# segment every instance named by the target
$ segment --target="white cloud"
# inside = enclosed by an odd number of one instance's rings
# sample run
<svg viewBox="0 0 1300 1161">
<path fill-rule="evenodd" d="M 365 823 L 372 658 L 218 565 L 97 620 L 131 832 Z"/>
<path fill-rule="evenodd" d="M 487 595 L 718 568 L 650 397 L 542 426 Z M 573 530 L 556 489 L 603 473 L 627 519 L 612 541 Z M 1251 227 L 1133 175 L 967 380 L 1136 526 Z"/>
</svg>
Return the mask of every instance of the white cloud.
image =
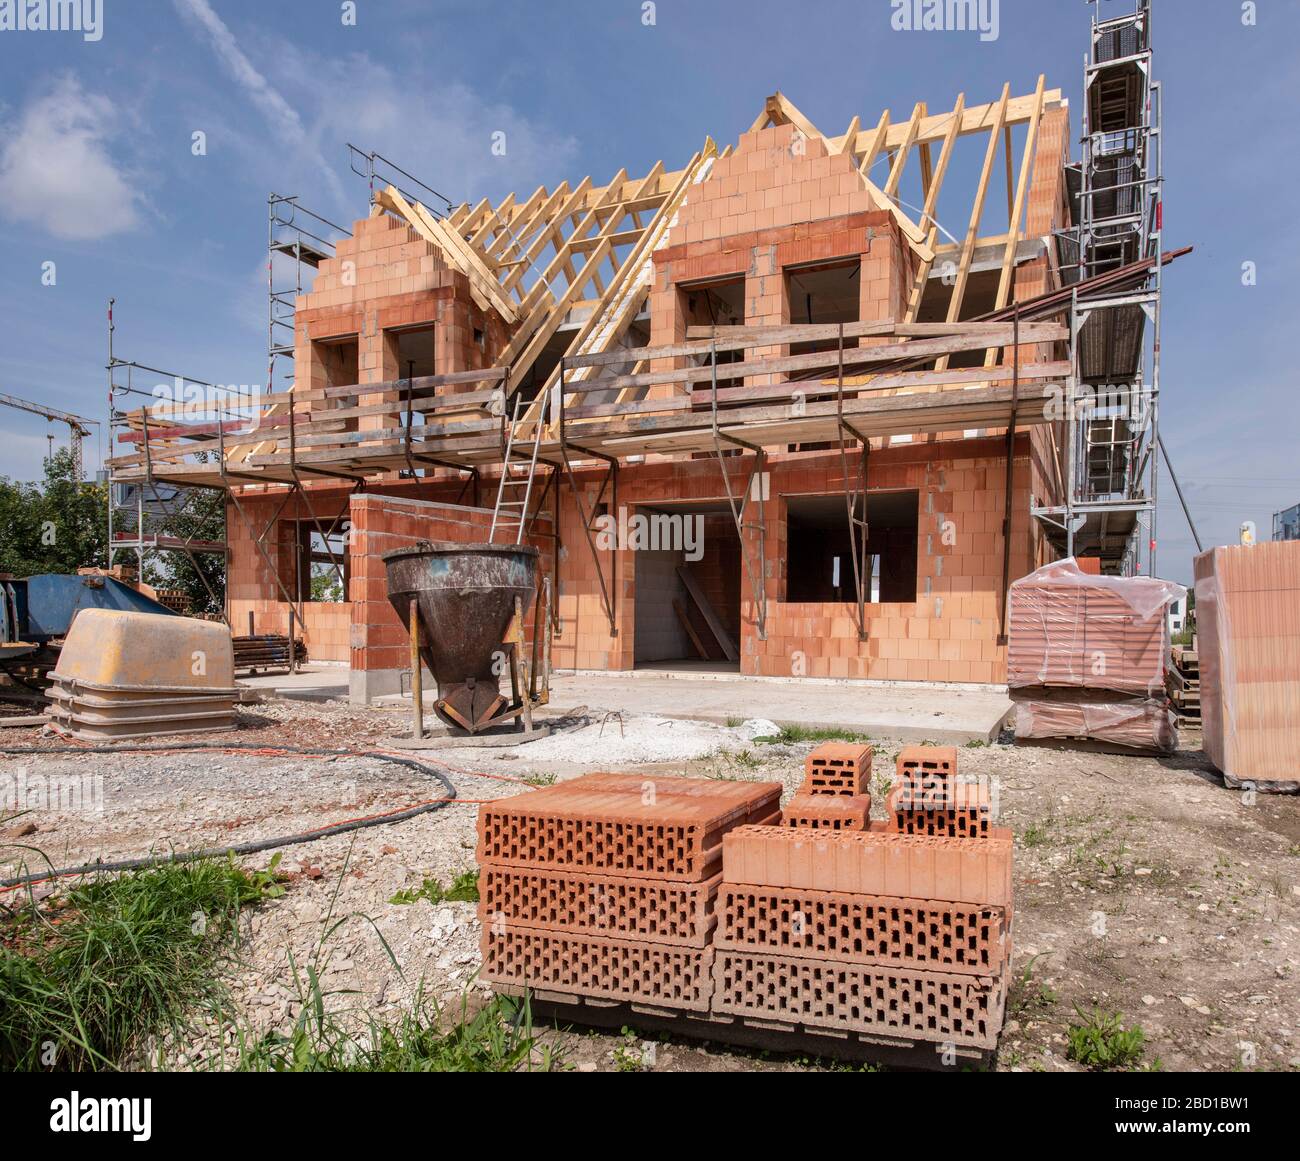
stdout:
<svg viewBox="0 0 1300 1161">
<path fill-rule="evenodd" d="M 109 148 L 118 124 L 116 109 L 108 98 L 85 92 L 76 78 L 66 74 L 47 92 L 33 99 L 17 116 L 17 129 L 0 148 L 0 212 L 11 221 L 35 225 L 64 240 L 98 239 L 133 228 L 138 222 L 141 197 Z"/>
<path fill-rule="evenodd" d="M 343 57 L 316 54 L 291 41 L 259 38 L 259 47 L 275 64 L 275 85 L 261 72 L 208 0 L 172 0 L 177 11 L 209 42 L 222 66 L 267 125 L 282 150 L 269 152 L 242 134 L 237 135 L 250 163 L 273 165 L 273 187 L 302 193 L 304 204 L 348 220 L 364 203 L 361 181 L 346 186 L 338 179 L 345 171 L 347 142 L 384 154 L 456 202 L 546 183 L 551 186 L 566 177 L 578 150 L 575 138 L 534 121 L 506 103 L 487 101 L 465 84 L 441 81 L 423 64 L 398 70 L 361 52 Z M 493 133 L 505 133 L 505 155 L 493 153 Z"/>
<path fill-rule="evenodd" d="M 214 11 L 207 0 L 173 0 L 177 10 L 199 28 L 207 37 L 223 66 L 261 113 L 280 143 L 308 158 L 315 166 L 336 196 L 340 191 L 337 176 L 311 141 L 297 111 L 254 65 L 241 48 L 229 28 Z"/>
<path fill-rule="evenodd" d="M 343 163 L 347 141 L 386 156 L 455 202 L 476 200 L 485 194 L 501 196 L 513 187 L 524 197 L 538 184 L 556 185 L 563 179 L 578 180 L 570 171 L 578 151 L 576 138 L 533 120 L 506 103 L 487 101 L 463 83 L 432 81 L 426 72 L 401 73 L 363 53 L 328 59 L 287 44 L 278 50 L 279 73 L 287 90 L 299 92 L 309 133 L 320 149 Z M 493 133 L 505 133 L 505 155 L 493 154 Z"/>
</svg>

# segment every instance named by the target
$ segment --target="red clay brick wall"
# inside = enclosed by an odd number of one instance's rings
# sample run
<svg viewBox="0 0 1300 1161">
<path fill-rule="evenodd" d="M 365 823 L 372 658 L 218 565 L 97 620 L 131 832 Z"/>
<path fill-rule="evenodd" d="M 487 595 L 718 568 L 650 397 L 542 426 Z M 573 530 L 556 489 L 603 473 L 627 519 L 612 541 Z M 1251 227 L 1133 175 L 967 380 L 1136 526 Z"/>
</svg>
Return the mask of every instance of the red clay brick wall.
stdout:
<svg viewBox="0 0 1300 1161">
<path fill-rule="evenodd" d="M 714 608 L 725 627 L 738 637 L 740 632 L 739 598 L 743 590 L 742 577 L 743 564 L 740 553 L 740 542 L 736 532 L 734 519 L 730 515 L 709 513 L 703 517 L 703 555 L 698 562 L 688 562 L 686 566 L 699 581 L 703 592 Z"/>
<path fill-rule="evenodd" d="M 908 266 L 891 215 L 876 208 L 848 154 L 828 155 L 824 140 L 803 138 L 791 124 L 743 133 L 736 151 L 716 163 L 708 179 L 692 192 L 663 248 L 653 254 L 657 272 L 650 301 L 652 346 L 682 341 L 686 325 L 678 295 L 678 285 L 741 276 L 745 278 L 745 322 L 752 324 L 782 324 L 790 321 L 785 268 L 834 259 L 862 258 L 860 317 L 866 321 L 901 316 Z M 786 347 L 747 350 L 746 359 L 789 353 Z M 765 384 L 775 376 L 750 376 L 747 385 Z M 656 361 L 654 369 L 664 370 L 681 360 Z"/>
<path fill-rule="evenodd" d="M 410 644 L 406 628 L 388 601 L 386 570 L 381 554 L 424 541 L 486 542 L 491 522 L 492 510 L 409 498 L 390 494 L 368 493 L 353 495 L 350 502 L 352 570 L 350 581 L 351 620 L 350 659 L 354 675 L 377 671 L 398 671 L 410 669 Z M 539 539 L 532 543 L 542 550 L 538 568 L 544 573 L 550 570 L 550 557 L 545 541 Z"/>
<path fill-rule="evenodd" d="M 435 322 L 435 374 L 490 367 L 509 339 L 510 329 L 494 310 L 482 310 L 474 303 L 466 277 L 446 264 L 439 249 L 392 215 L 383 213 L 355 222 L 353 237 L 337 243 L 335 257 L 322 262 L 311 292 L 297 299 L 295 361 L 303 387 L 323 387 L 325 373 L 313 341 L 357 335 L 359 351 L 359 384 L 390 381 L 405 374 L 406 368 L 400 366 L 391 329 Z M 395 426 L 400 410 L 394 392 L 359 396 L 358 405 L 393 401 L 394 413 L 360 417 L 356 425 L 363 431 Z M 337 404 L 315 402 L 313 410 Z M 482 345 L 475 341 L 475 330 L 483 333 Z M 477 385 L 467 384 L 454 390 L 472 390 Z"/>
<path fill-rule="evenodd" d="M 248 633 L 248 613 L 253 612 L 256 633 L 289 633 L 289 605 L 285 602 L 272 572 L 253 543 L 279 508 L 284 496 L 281 492 L 240 496 L 240 506 L 248 519 L 241 518 L 234 504 L 228 504 L 226 528 L 231 551 L 228 575 L 228 602 L 233 633 L 240 635 Z M 285 589 L 293 597 L 296 571 L 294 521 L 311 521 L 313 511 L 324 528 L 347 508 L 345 488 L 311 488 L 310 504 L 297 497 L 281 511 L 277 524 L 263 542 L 267 553 L 275 563 Z M 307 602 L 302 606 L 306 624 L 295 627 L 295 633 L 304 638 L 311 660 L 348 661 L 349 606 L 344 602 Z"/>
<path fill-rule="evenodd" d="M 745 572 L 739 570 L 742 596 L 741 669 L 745 674 L 994 683 L 1005 681 L 1005 650 L 998 647 L 1005 465 L 1003 440 L 994 438 L 896 446 L 872 453 L 869 481 L 871 489 L 914 489 L 919 492 L 917 601 L 868 606 L 869 640 L 859 642 L 849 604 L 790 604 L 782 602 L 785 574 L 785 520 L 782 494 L 836 494 L 842 488 L 838 455 L 796 455 L 772 462 L 767 510 L 767 641 L 758 640 Z M 556 668 L 628 669 L 634 665 L 635 552 L 604 552 L 608 583 L 610 559 L 617 558 L 617 638 L 610 635 L 593 564 L 575 507 L 566 492 L 560 518 L 565 547 L 560 572 L 561 635 L 552 646 Z M 716 501 L 724 495 L 716 460 L 643 464 L 620 476 L 620 503 L 629 506 L 652 501 Z M 1011 580 L 1034 568 L 1030 527 L 1028 436 L 1017 436 L 1013 481 Z M 594 474 L 579 475 L 581 486 L 598 488 Z"/>
<path fill-rule="evenodd" d="M 268 554 L 277 561 L 286 591 L 294 597 L 294 520 L 311 520 L 311 510 L 325 527 L 337 516 L 346 514 L 350 533 L 350 598 L 344 602 L 305 602 L 302 607 L 305 623 L 296 629 L 305 639 L 311 660 L 349 662 L 361 670 L 391 668 L 394 654 L 375 650 L 406 649 L 406 635 L 385 596 L 383 563 L 373 554 L 420 540 L 486 540 L 491 510 L 456 505 L 461 496 L 461 481 L 419 481 L 374 485 L 374 492 L 352 498 L 345 487 L 311 487 L 310 506 L 300 498 L 287 505 L 266 541 Z M 231 621 L 236 634 L 247 633 L 248 613 L 253 611 L 256 632 L 288 632 L 289 608 L 272 573 L 254 547 L 254 537 L 276 513 L 282 493 L 240 497 L 247 522 L 232 507 L 227 516 L 231 556 L 229 587 Z M 551 568 L 550 540 L 538 539 L 544 572 Z M 485 483 L 479 499 L 491 502 L 491 487 Z M 366 526 L 357 525 L 357 502 L 365 500 L 360 509 Z M 403 652 L 402 669 L 409 665 L 409 652 Z M 402 634 L 398 641 L 390 631 L 395 628 Z M 376 627 L 373 639 L 367 629 Z"/>
</svg>

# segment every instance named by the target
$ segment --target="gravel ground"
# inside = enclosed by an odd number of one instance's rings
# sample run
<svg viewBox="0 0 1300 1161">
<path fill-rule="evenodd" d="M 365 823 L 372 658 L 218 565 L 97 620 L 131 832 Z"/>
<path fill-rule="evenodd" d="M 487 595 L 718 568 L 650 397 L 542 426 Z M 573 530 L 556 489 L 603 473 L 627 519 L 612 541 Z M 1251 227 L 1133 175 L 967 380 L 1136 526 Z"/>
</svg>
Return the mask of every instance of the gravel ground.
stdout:
<svg viewBox="0 0 1300 1161">
<path fill-rule="evenodd" d="M 997 745 L 962 749 L 962 771 L 990 778 L 1002 822 L 1016 832 L 1014 987 L 996 1068 L 1069 1071 L 1064 1036 L 1077 1007 L 1101 1006 L 1143 1026 L 1149 1053 L 1169 1069 L 1300 1068 L 1300 885 L 1300 799 L 1228 792 L 1196 747 L 1167 760 Z M 591 707 L 587 724 L 517 750 L 456 748 L 416 756 L 451 773 L 458 801 L 405 822 L 283 848 L 286 894 L 249 914 L 240 968 L 231 980 L 233 1009 L 247 1031 L 288 1026 L 298 1009 L 298 982 L 315 965 L 335 1007 L 386 1017 L 408 1004 L 418 988 L 454 1009 L 489 992 L 478 981 L 478 926 L 472 903 L 390 903 L 396 891 L 417 889 L 426 877 L 447 883 L 474 864 L 476 803 L 598 768 L 784 783 L 787 798 L 802 779 L 803 757 L 812 746 L 754 742 L 762 723 L 733 729 L 660 718 L 610 717 Z M 16 830 L 37 827 L 23 838 L 57 866 L 276 836 L 439 798 L 442 788 L 420 772 L 361 757 L 311 757 L 237 752 L 76 754 L 34 730 L 10 728 L 0 745 L 42 747 L 42 755 L 0 756 L 0 779 L 25 777 L 29 788 L 72 777 L 87 793 L 102 787 L 102 812 L 37 809 L 0 834 L 0 861 L 7 876 L 17 871 Z M 241 713 L 240 730 L 208 739 L 267 747 L 379 749 L 406 724 L 400 712 L 270 700 Z M 643 1041 L 632 1029 L 626 1036 L 567 1030 L 546 1033 L 577 1071 L 644 1069 L 742 1071 L 819 1067 L 819 1063 L 691 1043 Z M 178 1067 L 219 1065 L 223 1037 L 211 1026 L 169 1056 Z M 876 815 L 899 742 L 876 738 Z M 267 867 L 270 853 L 246 857 L 249 867 Z"/>
</svg>

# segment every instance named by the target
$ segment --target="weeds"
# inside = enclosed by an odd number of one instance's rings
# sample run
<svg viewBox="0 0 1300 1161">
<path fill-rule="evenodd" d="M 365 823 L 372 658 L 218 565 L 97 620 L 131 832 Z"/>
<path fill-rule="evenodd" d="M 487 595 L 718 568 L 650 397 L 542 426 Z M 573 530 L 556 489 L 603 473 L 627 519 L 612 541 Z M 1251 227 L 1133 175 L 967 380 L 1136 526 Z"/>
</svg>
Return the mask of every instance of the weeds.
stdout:
<svg viewBox="0 0 1300 1161">
<path fill-rule="evenodd" d="M 423 898 L 432 904 L 439 904 L 445 902 L 479 902 L 479 870 L 473 869 L 462 872 L 454 878 L 450 887 L 445 887 L 440 880 L 425 878 L 419 888 L 398 890 L 389 900 L 390 904 L 412 904 Z"/>
<path fill-rule="evenodd" d="M 466 996 L 462 996 L 459 1020 L 447 1023 L 439 1006 L 420 989 L 410 1007 L 391 1026 L 369 1018 L 362 1036 L 351 1034 L 340 1016 L 327 1010 L 318 976 L 312 971 L 293 1029 L 287 1034 L 272 1032 L 254 1042 L 242 1040 L 235 1068 L 241 1071 L 303 1072 L 509 1072 L 533 1067 L 536 1043 L 528 1000 L 498 996 L 471 1015 Z M 536 1066 L 548 1072 L 558 1067 L 559 1057 L 545 1048 Z"/>
<path fill-rule="evenodd" d="M 835 742 L 866 743 L 871 741 L 870 735 L 833 727 L 784 726 L 777 735 L 759 737 L 754 739 L 755 743 L 768 744 L 782 744 L 816 742 Z"/>
<path fill-rule="evenodd" d="M 289 1032 L 275 1030 L 256 1037 L 243 1026 L 235 1027 L 235 1060 L 213 1060 L 211 1065 L 243 1071 L 310 1072 L 488 1072 L 557 1067 L 558 1055 L 550 1049 L 538 1049 L 528 1001 L 499 996 L 471 1013 L 468 990 L 462 994 L 458 1019 L 449 1019 L 421 982 L 409 1007 L 392 1022 L 381 1022 L 369 1011 L 335 1007 L 334 999 L 354 994 L 351 989 L 325 989 L 321 980 L 327 974 L 334 936 L 351 918 L 363 919 L 371 925 L 398 977 L 402 970 L 374 920 L 360 912 L 336 918 L 335 910 L 351 851 L 340 871 L 310 962 L 301 968 L 291 954 L 290 970 L 298 995 L 298 1010 Z M 478 871 L 457 874 L 450 888 L 428 878 L 418 891 L 400 893 L 393 901 L 473 901 L 478 899 Z"/>
<path fill-rule="evenodd" d="M 1025 848 L 1030 849 L 1045 845 L 1049 840 L 1049 830 L 1054 821 L 1050 818 L 1044 820 L 1041 824 L 1037 823 L 1030 824 L 1021 835 L 1021 842 Z"/>
<path fill-rule="evenodd" d="M 1009 1016 L 1016 1019 L 1023 1019 L 1037 1014 L 1054 1006 L 1058 999 L 1058 994 L 1048 986 L 1033 979 L 1034 970 L 1038 960 L 1048 953 L 1041 953 L 1030 958 L 1019 976 L 1014 979 L 1010 988 L 1007 1003 L 1007 1011 Z"/>
<path fill-rule="evenodd" d="M 181 1029 L 189 1009 L 220 996 L 219 962 L 237 940 L 239 911 L 281 891 L 273 869 L 251 875 L 231 860 L 162 865 L 77 886 L 52 905 L 15 913 L 0 930 L 0 1070 L 95 1070 L 119 1067 L 152 1036 Z"/>
<path fill-rule="evenodd" d="M 1067 1032 L 1068 1039 L 1067 1058 L 1090 1069 L 1099 1071 L 1132 1070 L 1141 1063 L 1145 1050 L 1145 1034 L 1139 1025 L 1125 1028 L 1120 1013 L 1108 1013 L 1099 1008 L 1087 1012 L 1076 1006 L 1077 1022 L 1070 1025 Z M 1148 1067 L 1154 1071 L 1162 1067 L 1157 1057 Z"/>
<path fill-rule="evenodd" d="M 551 772 L 541 772 L 524 776 L 522 780 L 525 784 L 535 787 L 543 787 L 555 785 L 557 781 L 557 775 Z"/>
<path fill-rule="evenodd" d="M 612 1050 L 616 1072 L 641 1072 L 644 1068 L 644 1056 L 638 1045 L 638 1037 L 636 1031 L 625 1026 L 621 1030 L 621 1042 Z"/>
</svg>

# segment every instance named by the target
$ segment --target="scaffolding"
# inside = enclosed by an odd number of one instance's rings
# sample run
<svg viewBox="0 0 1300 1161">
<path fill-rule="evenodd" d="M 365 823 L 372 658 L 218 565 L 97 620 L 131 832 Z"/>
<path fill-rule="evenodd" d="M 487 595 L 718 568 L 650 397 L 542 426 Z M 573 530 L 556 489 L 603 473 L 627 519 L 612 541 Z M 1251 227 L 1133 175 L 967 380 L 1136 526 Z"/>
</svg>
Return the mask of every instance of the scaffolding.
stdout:
<svg viewBox="0 0 1300 1161">
<path fill-rule="evenodd" d="M 268 292 L 267 373 L 265 393 L 259 385 L 219 385 L 117 356 L 114 346 L 114 299 L 108 307 L 108 381 L 110 446 L 130 445 L 128 454 L 114 456 L 110 465 L 108 566 L 113 567 L 117 553 L 133 553 L 136 576 L 144 581 L 150 557 L 180 554 L 189 559 L 212 604 L 221 606 L 223 619 L 229 621 L 229 600 L 214 588 L 199 565 L 198 556 L 220 554 L 228 567 L 229 508 L 223 506 L 223 534 L 219 542 L 186 534 L 183 527 L 200 491 L 217 491 L 229 496 L 264 559 L 266 530 L 249 525 L 238 497 L 223 483 L 160 479 L 178 459 L 195 458 L 227 472 L 226 443 L 279 413 L 277 407 L 264 414 L 263 399 L 276 397 L 278 383 L 293 387 L 297 303 L 321 262 L 334 256 L 334 243 L 351 232 L 302 206 L 296 197 L 271 194 L 268 199 L 267 285 Z M 289 602 L 301 623 L 301 602 Z M 341 577 L 343 567 L 330 555 Z"/>
<path fill-rule="evenodd" d="M 227 389 L 190 377 L 118 357 L 115 351 L 115 299 L 109 299 L 107 314 L 108 354 L 107 358 L 109 449 L 125 443 L 134 449 L 121 459 L 139 468 L 135 480 L 122 480 L 115 464 L 110 464 L 106 566 L 113 569 L 118 552 L 133 554 L 136 579 L 146 581 L 150 557 L 182 555 L 189 560 L 213 604 L 226 605 L 208 580 L 197 558 L 203 555 L 221 554 L 228 567 L 229 560 L 225 516 L 220 542 L 188 535 L 182 529 L 183 518 L 190 514 L 198 489 L 221 490 L 210 485 L 183 485 L 156 479 L 155 467 L 175 459 L 178 440 L 169 437 L 178 423 L 210 423 L 214 414 L 218 425 L 255 414 L 257 398 L 250 388 Z"/>
<path fill-rule="evenodd" d="M 1069 313 L 1072 371 L 1064 417 L 1068 485 L 1063 503 L 1032 509 L 1058 547 L 1070 555 L 1100 556 L 1105 571 L 1127 575 L 1156 572 L 1162 267 L 1162 89 L 1152 76 L 1151 0 L 1137 0 L 1134 12 L 1102 20 L 1100 0 L 1092 0 L 1091 48 L 1084 71 L 1084 126 L 1081 161 L 1066 169 L 1074 225 L 1057 235 L 1064 284 L 1073 287 Z M 1149 262 L 1148 276 L 1120 289 L 1105 284 L 1105 276 Z"/>
<path fill-rule="evenodd" d="M 301 206 L 296 196 L 284 196 L 273 193 L 268 197 L 268 367 L 266 384 L 268 393 L 275 393 L 277 383 L 283 379 L 291 385 L 294 380 L 293 364 L 296 338 L 295 320 L 297 299 L 309 289 L 307 283 L 324 260 L 334 257 L 336 243 L 340 237 L 350 237 L 350 231 Z"/>
</svg>

